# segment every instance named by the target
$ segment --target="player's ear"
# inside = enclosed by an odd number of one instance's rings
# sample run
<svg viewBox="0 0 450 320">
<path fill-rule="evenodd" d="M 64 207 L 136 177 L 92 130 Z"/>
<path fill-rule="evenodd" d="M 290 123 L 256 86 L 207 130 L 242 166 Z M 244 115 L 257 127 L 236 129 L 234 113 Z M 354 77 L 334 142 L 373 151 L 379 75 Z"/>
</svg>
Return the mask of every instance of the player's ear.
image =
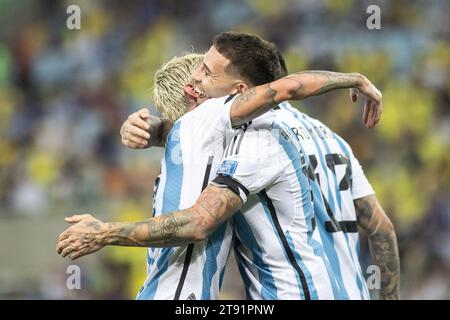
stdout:
<svg viewBox="0 0 450 320">
<path fill-rule="evenodd" d="M 187 99 L 189 100 L 194 99 L 196 100 L 198 95 L 196 91 L 195 90 L 194 86 L 191 84 L 186 84 L 184 87 L 184 91 Z"/>
<path fill-rule="evenodd" d="M 194 86 L 191 84 L 186 84 L 184 87 L 184 92 L 189 106 L 189 110 L 196 107 L 199 103 L 198 101 L 200 97 L 198 92 L 196 92 Z"/>
<path fill-rule="evenodd" d="M 244 82 L 238 82 L 235 86 L 235 92 L 233 92 L 233 94 L 242 93 L 248 90 L 249 88 L 249 86 Z"/>
</svg>

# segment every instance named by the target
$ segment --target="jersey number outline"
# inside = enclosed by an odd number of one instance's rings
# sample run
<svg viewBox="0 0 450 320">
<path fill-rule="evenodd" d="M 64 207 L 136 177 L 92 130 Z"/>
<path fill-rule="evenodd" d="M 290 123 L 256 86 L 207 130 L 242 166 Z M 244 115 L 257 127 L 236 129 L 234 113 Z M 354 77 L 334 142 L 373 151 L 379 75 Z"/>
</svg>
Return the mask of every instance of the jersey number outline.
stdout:
<svg viewBox="0 0 450 320">
<path fill-rule="evenodd" d="M 325 205 L 328 216 L 330 220 L 325 222 L 325 228 L 327 232 L 333 233 L 337 232 L 352 233 L 358 232 L 357 220 L 349 220 L 337 221 L 334 213 L 324 195 L 321 188 L 319 174 L 316 170 L 318 165 L 317 157 L 314 154 L 309 156 L 310 166 L 308 172 L 308 177 L 312 180 L 316 180 L 319 185 L 320 192 Z M 352 185 L 352 179 L 351 177 L 352 173 L 350 160 L 344 155 L 336 153 L 325 154 L 325 157 L 327 168 L 331 170 L 338 180 L 336 170 L 336 166 L 345 165 L 345 173 L 339 182 L 339 192 L 345 191 L 350 189 Z"/>
</svg>

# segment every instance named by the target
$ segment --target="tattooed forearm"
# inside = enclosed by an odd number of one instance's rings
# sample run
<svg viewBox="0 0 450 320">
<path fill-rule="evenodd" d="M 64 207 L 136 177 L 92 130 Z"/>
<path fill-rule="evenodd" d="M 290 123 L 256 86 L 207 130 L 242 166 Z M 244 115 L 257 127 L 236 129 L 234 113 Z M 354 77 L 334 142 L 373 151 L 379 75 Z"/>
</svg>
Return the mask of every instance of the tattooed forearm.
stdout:
<svg viewBox="0 0 450 320">
<path fill-rule="evenodd" d="M 106 238 L 109 239 L 108 244 L 112 245 L 129 246 L 156 247 L 176 246 L 203 240 L 230 216 L 238 210 L 241 205 L 241 201 L 239 197 L 229 190 L 212 186 L 208 186 L 203 192 L 193 207 L 142 221 L 133 223 L 108 223 L 108 230 Z"/>
<path fill-rule="evenodd" d="M 230 117 L 232 125 L 235 126 L 240 125 L 253 119 L 264 113 L 278 104 L 276 99 L 277 91 L 272 88 L 270 83 L 260 86 L 251 88 L 247 91 L 237 97 L 231 106 Z"/>
<path fill-rule="evenodd" d="M 189 217 L 189 210 L 183 210 L 154 218 L 132 223 L 108 223 L 109 232 L 107 234 L 106 238 L 109 239 L 108 244 L 112 245 L 129 246 L 154 247 L 175 246 L 190 242 L 197 241 L 193 226 L 196 222 L 194 216 Z"/>
<path fill-rule="evenodd" d="M 308 97 L 322 94 L 332 90 L 356 87 L 361 84 L 362 78 L 358 73 L 341 73 L 326 71 L 312 70 L 310 71 L 304 71 L 295 73 L 286 77 L 286 79 L 289 79 L 297 83 L 298 88 L 296 88 L 292 95 L 292 100 L 300 100 Z"/>
<path fill-rule="evenodd" d="M 397 242 L 395 232 L 391 222 L 382 209 L 375 196 L 368 196 L 354 201 L 358 218 L 358 222 L 361 227 L 366 230 L 369 238 L 369 245 L 372 258 L 374 264 L 379 266 L 381 273 L 381 282 L 380 299 L 399 299 L 400 266 Z"/>
<path fill-rule="evenodd" d="M 253 119 L 266 112 L 281 102 L 289 100 L 301 100 L 313 96 L 322 94 L 335 89 L 352 88 L 359 88 L 370 83 L 365 77 L 357 73 L 341 73 L 326 71 L 319 71 L 314 70 L 298 72 L 287 76 L 270 83 L 251 88 L 237 97 L 232 104 L 230 114 L 231 121 L 233 126 L 240 125 Z"/>
</svg>

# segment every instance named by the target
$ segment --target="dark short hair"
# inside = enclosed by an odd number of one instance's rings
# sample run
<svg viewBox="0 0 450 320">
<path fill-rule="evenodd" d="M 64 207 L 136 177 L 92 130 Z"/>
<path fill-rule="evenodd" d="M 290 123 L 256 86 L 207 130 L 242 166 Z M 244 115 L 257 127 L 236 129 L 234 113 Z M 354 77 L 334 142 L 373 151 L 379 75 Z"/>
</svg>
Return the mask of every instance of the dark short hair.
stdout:
<svg viewBox="0 0 450 320">
<path fill-rule="evenodd" d="M 226 68 L 226 72 L 237 74 L 253 85 L 259 85 L 271 82 L 275 80 L 279 77 L 281 68 L 279 58 L 272 44 L 255 35 L 245 33 L 229 32 L 222 32 L 214 37 L 213 44 L 217 51 L 231 62 Z"/>
<path fill-rule="evenodd" d="M 281 52 L 276 44 L 271 42 L 272 43 L 270 43 L 278 59 L 280 67 L 279 70 L 276 70 L 276 74 L 275 74 L 277 79 L 280 78 L 284 77 L 288 75 L 288 71 L 287 68 L 286 63 L 283 56 L 282 56 Z"/>
</svg>

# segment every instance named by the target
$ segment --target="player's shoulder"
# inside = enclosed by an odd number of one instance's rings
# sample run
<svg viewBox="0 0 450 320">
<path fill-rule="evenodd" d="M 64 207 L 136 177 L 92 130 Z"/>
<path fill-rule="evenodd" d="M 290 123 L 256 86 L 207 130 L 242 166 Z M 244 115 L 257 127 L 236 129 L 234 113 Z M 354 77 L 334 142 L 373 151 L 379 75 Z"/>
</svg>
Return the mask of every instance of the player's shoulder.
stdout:
<svg viewBox="0 0 450 320">
<path fill-rule="evenodd" d="M 225 135 L 227 135 L 232 130 L 230 116 L 230 110 L 229 97 L 222 97 L 220 98 L 211 98 L 201 104 L 193 110 L 188 112 L 179 119 L 180 125 L 180 129 L 183 133 L 183 135 L 187 135 L 203 141 L 216 141 Z"/>
<path fill-rule="evenodd" d="M 207 100 L 191 111 L 188 112 L 179 119 L 183 126 L 197 126 L 209 123 L 209 125 L 213 125 L 216 122 L 221 121 L 225 121 L 228 116 L 229 118 L 229 112 L 227 112 L 228 100 L 228 96 L 224 97 L 216 98 L 211 98 Z"/>
<path fill-rule="evenodd" d="M 223 96 L 225 97 L 215 98 L 211 98 L 207 100 L 198 106 L 198 107 L 191 111 L 191 113 L 195 116 L 199 115 L 215 113 L 215 112 L 222 111 L 223 109 L 234 96 Z"/>
</svg>

